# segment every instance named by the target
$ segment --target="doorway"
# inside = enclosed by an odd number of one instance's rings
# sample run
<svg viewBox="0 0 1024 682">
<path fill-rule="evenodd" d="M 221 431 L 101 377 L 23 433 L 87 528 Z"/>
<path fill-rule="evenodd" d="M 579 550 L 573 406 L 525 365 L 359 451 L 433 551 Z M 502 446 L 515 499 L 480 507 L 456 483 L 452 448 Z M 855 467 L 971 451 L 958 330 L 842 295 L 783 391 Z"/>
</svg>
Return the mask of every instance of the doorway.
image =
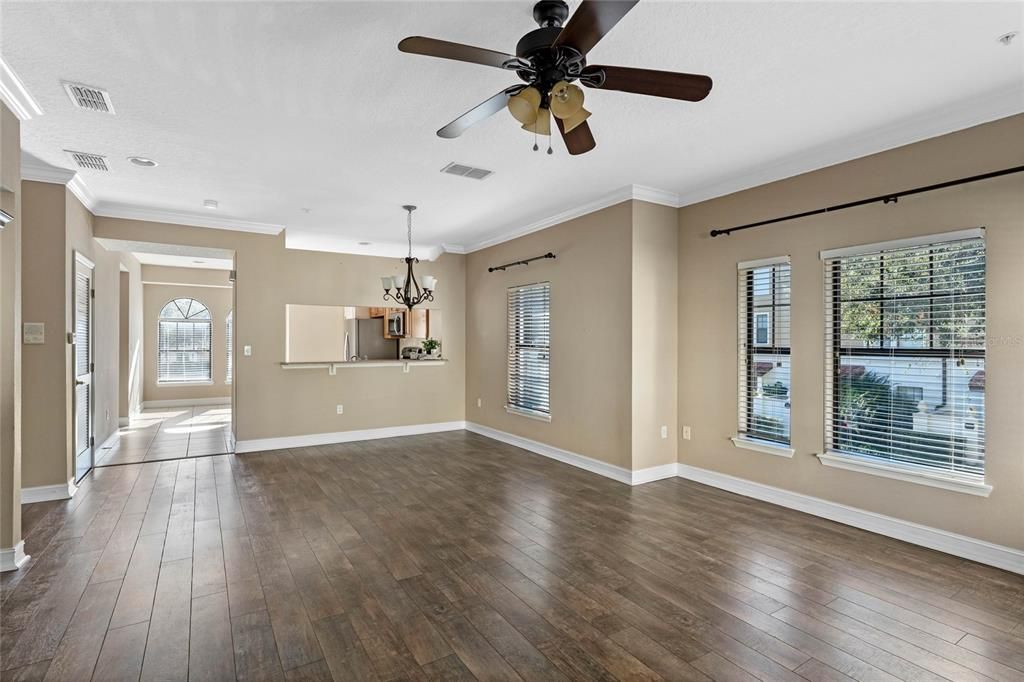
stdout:
<svg viewBox="0 0 1024 682">
<path fill-rule="evenodd" d="M 94 390 L 93 380 L 94 376 L 93 341 L 94 263 L 76 251 L 74 269 L 73 351 L 74 397 L 73 403 L 75 472 L 75 482 L 79 481 L 92 469 L 94 461 L 93 450 L 94 445 L 93 424 Z"/>
</svg>

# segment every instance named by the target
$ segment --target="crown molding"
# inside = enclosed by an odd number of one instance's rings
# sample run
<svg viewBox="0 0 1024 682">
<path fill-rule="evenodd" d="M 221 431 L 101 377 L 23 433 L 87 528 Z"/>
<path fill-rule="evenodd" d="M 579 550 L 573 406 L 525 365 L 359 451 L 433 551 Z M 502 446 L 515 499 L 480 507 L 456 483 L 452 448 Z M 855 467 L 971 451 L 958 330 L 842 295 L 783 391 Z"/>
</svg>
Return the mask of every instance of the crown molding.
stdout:
<svg viewBox="0 0 1024 682">
<path fill-rule="evenodd" d="M 678 197 L 680 207 L 697 203 L 886 151 L 1018 114 L 1024 113 L 1024 88 L 1018 87 L 992 93 L 932 112 L 912 117 L 806 150 L 742 173 L 736 173 L 725 179 L 686 191 Z"/>
<path fill-rule="evenodd" d="M 629 200 L 639 200 L 663 205 L 675 208 L 679 208 L 679 198 L 676 194 L 660 189 L 637 185 L 626 185 L 578 206 L 563 211 L 520 227 L 516 227 L 484 240 L 463 247 L 463 253 L 470 253 L 539 231 Z"/>
<path fill-rule="evenodd" d="M 95 215 L 97 202 L 82 179 L 80 175 L 76 174 L 67 184 L 68 189 L 83 205 L 88 210 Z"/>
<path fill-rule="evenodd" d="M 632 185 L 632 199 L 667 206 L 673 208 L 680 208 L 680 199 L 678 194 L 661 189 L 638 185 Z"/>
<path fill-rule="evenodd" d="M 281 225 L 248 221 L 229 218 L 216 218 L 183 212 L 147 208 L 102 201 L 97 201 L 91 210 L 95 216 L 114 218 L 220 229 L 270 235 L 278 235 L 286 226 Z"/>
<path fill-rule="evenodd" d="M 37 116 L 41 116 L 44 112 L 34 97 L 30 94 L 22 81 L 4 59 L 0 56 L 0 99 L 15 115 L 21 121 L 25 121 Z"/>
<path fill-rule="evenodd" d="M 51 165 L 24 151 L 21 155 L 21 180 L 67 185 L 77 175 L 76 171 Z"/>
</svg>

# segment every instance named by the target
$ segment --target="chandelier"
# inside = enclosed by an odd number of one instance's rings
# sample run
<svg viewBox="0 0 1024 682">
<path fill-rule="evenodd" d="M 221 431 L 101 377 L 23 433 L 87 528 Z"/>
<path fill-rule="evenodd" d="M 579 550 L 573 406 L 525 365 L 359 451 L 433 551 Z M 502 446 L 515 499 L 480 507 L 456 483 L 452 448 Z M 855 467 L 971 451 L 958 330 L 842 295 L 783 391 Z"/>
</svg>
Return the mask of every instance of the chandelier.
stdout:
<svg viewBox="0 0 1024 682">
<path fill-rule="evenodd" d="M 428 275 L 423 277 L 423 287 L 421 288 L 414 275 L 413 265 L 420 261 L 412 256 L 412 212 L 418 207 L 411 205 L 404 205 L 403 208 L 407 213 L 408 256 L 404 259 L 407 266 L 407 272 L 405 276 L 386 276 L 381 278 L 384 291 L 384 300 L 391 300 L 404 305 L 410 310 L 415 306 L 424 302 L 432 302 L 437 279 Z M 392 287 L 395 291 L 392 295 L 391 291 Z"/>
</svg>

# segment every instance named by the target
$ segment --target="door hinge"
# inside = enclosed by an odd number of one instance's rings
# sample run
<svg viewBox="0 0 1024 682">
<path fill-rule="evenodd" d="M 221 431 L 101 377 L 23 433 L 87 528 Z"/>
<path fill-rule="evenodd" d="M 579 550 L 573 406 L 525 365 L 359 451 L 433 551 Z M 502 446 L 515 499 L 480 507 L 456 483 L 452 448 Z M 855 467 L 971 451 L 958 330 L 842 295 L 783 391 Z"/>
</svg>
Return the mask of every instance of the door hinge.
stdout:
<svg viewBox="0 0 1024 682">
<path fill-rule="evenodd" d="M 91 436 L 89 440 L 89 443 L 91 447 L 95 445 L 95 437 L 93 436 Z"/>
<path fill-rule="evenodd" d="M 95 371 L 94 367 L 94 363 L 90 363 L 90 373 L 92 373 Z"/>
<path fill-rule="evenodd" d="M 95 299 L 95 294 L 96 292 L 94 288 L 93 287 L 90 291 L 90 297 L 93 299 Z"/>
<path fill-rule="evenodd" d="M 67 343 L 71 345 L 75 344 L 74 343 L 74 335 L 72 332 L 68 332 L 67 335 Z"/>
</svg>

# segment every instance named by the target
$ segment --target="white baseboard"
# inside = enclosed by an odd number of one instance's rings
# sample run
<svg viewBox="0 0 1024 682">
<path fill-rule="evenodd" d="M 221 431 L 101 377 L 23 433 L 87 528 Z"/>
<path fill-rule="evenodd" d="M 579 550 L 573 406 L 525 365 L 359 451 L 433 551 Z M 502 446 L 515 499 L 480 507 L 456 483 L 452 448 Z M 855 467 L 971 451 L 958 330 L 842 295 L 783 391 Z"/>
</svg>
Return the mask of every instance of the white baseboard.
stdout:
<svg viewBox="0 0 1024 682">
<path fill-rule="evenodd" d="M 619 466 L 608 463 L 547 444 L 471 422 L 467 422 L 465 428 L 469 431 L 521 448 L 542 456 L 550 458 L 623 483 L 632 485 L 634 472 Z"/>
<path fill-rule="evenodd" d="M 467 428 L 464 421 L 434 423 L 326 433 L 236 441 L 235 453 L 276 450 L 368 440 L 460 430 Z"/>
<path fill-rule="evenodd" d="M 988 542 L 810 496 L 679 463 L 678 475 L 683 478 L 752 498 L 800 511 L 858 528 L 1020 574 L 1024 574 L 1024 551 Z"/>
<path fill-rule="evenodd" d="M 0 549 L 0 572 L 5 572 L 20 569 L 31 557 L 24 553 L 24 540 L 13 547 Z"/>
<path fill-rule="evenodd" d="M 639 485 L 677 476 L 677 463 L 666 464 L 633 471 L 631 485 Z"/>
<path fill-rule="evenodd" d="M 213 397 L 209 398 L 178 399 L 166 400 L 147 400 L 142 403 L 142 410 L 146 409 L 191 406 L 195 405 L 200 406 L 218 405 L 229 406 L 231 403 L 231 397 Z"/>
<path fill-rule="evenodd" d="M 30 504 L 40 502 L 70 499 L 79 490 L 72 477 L 66 484 L 59 484 L 55 485 L 30 487 L 21 489 L 21 504 Z"/>
<path fill-rule="evenodd" d="M 97 451 L 115 446 L 119 442 L 120 434 L 119 429 L 115 429 L 107 438 L 96 450 Z"/>
</svg>

